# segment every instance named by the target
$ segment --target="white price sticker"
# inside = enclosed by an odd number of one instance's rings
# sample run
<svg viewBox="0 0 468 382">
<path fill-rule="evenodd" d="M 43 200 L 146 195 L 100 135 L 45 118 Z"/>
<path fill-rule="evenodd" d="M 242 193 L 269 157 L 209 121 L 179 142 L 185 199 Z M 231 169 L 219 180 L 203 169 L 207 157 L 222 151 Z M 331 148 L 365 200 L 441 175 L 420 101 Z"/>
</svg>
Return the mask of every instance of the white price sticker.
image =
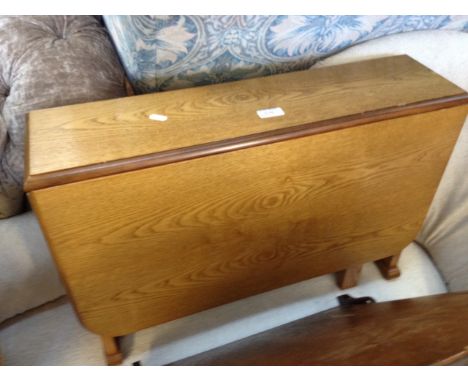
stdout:
<svg viewBox="0 0 468 382">
<path fill-rule="evenodd" d="M 262 119 L 269 118 L 284 116 L 285 114 L 284 110 L 280 107 L 276 107 L 276 108 L 263 109 L 259 110 L 256 111 L 257 115 Z"/>
<path fill-rule="evenodd" d="M 149 119 L 156 121 L 159 121 L 163 122 L 168 120 L 168 117 L 166 115 L 158 114 L 150 114 L 149 117 Z"/>
</svg>

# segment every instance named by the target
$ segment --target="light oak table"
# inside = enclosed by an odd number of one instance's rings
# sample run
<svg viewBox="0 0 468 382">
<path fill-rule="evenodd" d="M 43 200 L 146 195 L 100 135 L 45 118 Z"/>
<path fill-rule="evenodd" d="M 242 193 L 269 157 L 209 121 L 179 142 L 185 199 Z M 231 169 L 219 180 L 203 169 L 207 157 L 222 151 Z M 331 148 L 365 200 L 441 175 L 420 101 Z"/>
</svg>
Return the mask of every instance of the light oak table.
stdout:
<svg viewBox="0 0 468 382">
<path fill-rule="evenodd" d="M 362 264 L 375 260 L 386 278 L 398 276 L 397 262 L 400 251 L 414 239 L 426 214 L 468 110 L 468 93 L 406 56 L 399 56 L 215 85 L 35 111 L 29 114 L 25 187 L 78 316 L 85 327 L 102 336 L 109 363 L 121 362 L 116 337 L 262 292 L 331 272 L 335 273 L 342 289 L 356 284 Z"/>
</svg>

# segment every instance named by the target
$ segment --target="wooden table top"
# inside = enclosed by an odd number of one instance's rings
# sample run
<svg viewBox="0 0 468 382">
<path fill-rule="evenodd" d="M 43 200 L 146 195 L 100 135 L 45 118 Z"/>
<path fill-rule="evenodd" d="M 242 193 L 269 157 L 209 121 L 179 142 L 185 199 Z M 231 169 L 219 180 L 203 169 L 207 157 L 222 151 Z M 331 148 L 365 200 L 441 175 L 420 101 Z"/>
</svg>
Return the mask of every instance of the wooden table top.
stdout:
<svg viewBox="0 0 468 382">
<path fill-rule="evenodd" d="M 30 113 L 26 153 L 26 178 L 25 187 L 27 191 L 44 187 L 128 171 L 249 146 L 268 143 L 273 139 L 282 140 L 362 123 L 440 108 L 451 103 L 467 102 L 467 94 L 461 89 L 407 56 L 394 56 L 385 58 L 220 84 L 34 111 Z M 285 114 L 279 117 L 262 119 L 257 116 L 257 110 L 281 107 Z M 156 114 L 167 117 L 167 121 L 149 119 Z"/>
<path fill-rule="evenodd" d="M 174 365 L 418 365 L 449 364 L 463 358 L 468 360 L 468 293 L 453 293 L 426 297 L 333 309 L 301 319 L 174 363 Z"/>
</svg>

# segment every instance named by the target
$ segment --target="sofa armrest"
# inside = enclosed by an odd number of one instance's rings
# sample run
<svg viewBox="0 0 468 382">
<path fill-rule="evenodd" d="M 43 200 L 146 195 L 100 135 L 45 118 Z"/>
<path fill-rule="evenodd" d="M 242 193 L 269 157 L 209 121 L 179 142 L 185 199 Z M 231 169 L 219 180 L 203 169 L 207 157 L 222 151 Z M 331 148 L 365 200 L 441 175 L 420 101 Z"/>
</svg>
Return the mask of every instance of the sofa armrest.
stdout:
<svg viewBox="0 0 468 382">
<path fill-rule="evenodd" d="M 124 75 L 106 31 L 97 19 L 91 16 L 1 16 L 0 21 L 0 218 L 5 218 L 21 212 L 23 197 L 22 187 L 23 177 L 23 169 L 24 137 L 27 114 L 30 110 L 125 96 Z"/>
</svg>

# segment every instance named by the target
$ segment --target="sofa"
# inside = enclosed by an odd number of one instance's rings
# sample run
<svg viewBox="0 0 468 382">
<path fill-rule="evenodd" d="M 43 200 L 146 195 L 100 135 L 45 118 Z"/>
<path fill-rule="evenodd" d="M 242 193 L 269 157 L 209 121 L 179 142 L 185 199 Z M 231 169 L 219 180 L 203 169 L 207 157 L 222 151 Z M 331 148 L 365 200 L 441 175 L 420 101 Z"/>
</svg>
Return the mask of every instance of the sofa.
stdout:
<svg viewBox="0 0 468 382">
<path fill-rule="evenodd" d="M 105 365 L 98 336 L 86 331 L 78 322 L 68 301 L 34 214 L 29 209 L 22 190 L 24 126 L 30 110 L 156 91 L 166 91 L 186 87 L 325 66 L 395 54 L 407 54 L 468 91 L 468 76 L 464 69 L 468 64 L 468 17 L 445 16 L 134 16 L 5 16 L 0 18 L 0 282 L 0 353 L 6 365 Z M 126 365 L 140 360 L 145 366 L 165 364 L 335 306 L 338 290 L 330 274 L 229 304 L 138 332 L 122 339 Z M 382 280 L 373 264 L 365 265 L 359 285 L 346 292 L 355 295 L 367 295 L 381 301 L 457 291 L 468 289 L 468 234 L 468 186 L 464 174 L 468 161 L 468 123 L 461 134 L 420 234 L 403 252 L 400 265 L 403 276 L 391 281 Z"/>
</svg>

